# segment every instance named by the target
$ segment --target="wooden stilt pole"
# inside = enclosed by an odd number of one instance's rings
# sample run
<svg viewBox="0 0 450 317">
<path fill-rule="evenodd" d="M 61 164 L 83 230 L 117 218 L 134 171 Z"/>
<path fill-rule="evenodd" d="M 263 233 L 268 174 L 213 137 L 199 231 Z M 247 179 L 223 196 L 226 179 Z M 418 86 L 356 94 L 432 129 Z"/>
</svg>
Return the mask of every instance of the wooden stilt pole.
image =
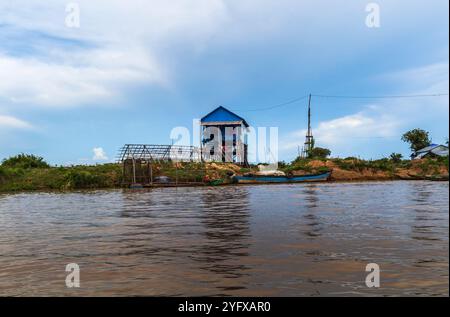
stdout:
<svg viewBox="0 0 450 317">
<path fill-rule="evenodd" d="M 151 185 L 153 185 L 153 170 L 152 169 L 153 165 L 151 163 L 150 165 L 150 177 Z"/>
<path fill-rule="evenodd" d="M 136 184 L 136 163 L 134 157 L 132 161 L 133 161 L 133 184 Z"/>
</svg>

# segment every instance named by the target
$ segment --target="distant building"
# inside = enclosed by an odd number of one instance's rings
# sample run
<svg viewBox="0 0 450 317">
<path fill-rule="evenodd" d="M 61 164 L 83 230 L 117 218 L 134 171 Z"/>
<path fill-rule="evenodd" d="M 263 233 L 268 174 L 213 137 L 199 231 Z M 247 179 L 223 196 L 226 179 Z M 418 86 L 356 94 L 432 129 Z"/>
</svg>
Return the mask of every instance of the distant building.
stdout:
<svg viewBox="0 0 450 317">
<path fill-rule="evenodd" d="M 201 125 L 201 154 L 202 160 L 209 161 L 232 162 L 237 164 L 248 165 L 248 148 L 246 132 L 249 126 L 245 119 L 225 108 L 221 106 L 204 116 L 200 121 Z"/>
<path fill-rule="evenodd" d="M 449 149 L 447 146 L 435 144 L 432 144 L 422 149 L 417 151 L 411 155 L 412 160 L 413 159 L 420 159 L 426 157 L 431 157 L 435 156 L 444 157 L 449 155 Z"/>
</svg>

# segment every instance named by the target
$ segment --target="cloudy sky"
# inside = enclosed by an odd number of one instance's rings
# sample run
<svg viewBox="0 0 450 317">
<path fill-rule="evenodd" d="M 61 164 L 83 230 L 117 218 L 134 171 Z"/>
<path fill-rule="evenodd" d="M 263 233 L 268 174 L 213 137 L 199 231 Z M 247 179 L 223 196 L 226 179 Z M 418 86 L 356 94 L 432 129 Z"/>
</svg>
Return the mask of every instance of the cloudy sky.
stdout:
<svg viewBox="0 0 450 317">
<path fill-rule="evenodd" d="M 291 160 L 304 140 L 306 124 L 306 98 L 280 107 L 263 110 L 307 95 L 376 96 L 448 93 L 449 63 L 449 21 L 447 0 L 376 1 L 380 9 L 380 27 L 370 28 L 366 25 L 368 1 L 300 0 L 132 0 L 85 0 L 71 1 L 0 0 L 0 158 L 23 152 L 41 155 L 54 164 L 80 164 L 112 161 L 119 147 L 125 143 L 151 143 L 170 144 L 170 131 L 177 126 L 191 127 L 193 118 L 198 118 L 220 105 L 233 109 L 255 127 L 279 127 L 280 159 Z M 397 98 L 335 98 L 313 97 L 313 131 L 318 145 L 330 148 L 335 156 L 357 155 L 367 158 L 376 158 L 399 152 L 408 155 L 408 147 L 400 141 L 401 133 L 416 126 L 430 131 L 434 142 L 444 142 L 448 135 L 448 95 L 436 97 Z M 79 26 L 74 18 L 79 7 Z"/>
</svg>

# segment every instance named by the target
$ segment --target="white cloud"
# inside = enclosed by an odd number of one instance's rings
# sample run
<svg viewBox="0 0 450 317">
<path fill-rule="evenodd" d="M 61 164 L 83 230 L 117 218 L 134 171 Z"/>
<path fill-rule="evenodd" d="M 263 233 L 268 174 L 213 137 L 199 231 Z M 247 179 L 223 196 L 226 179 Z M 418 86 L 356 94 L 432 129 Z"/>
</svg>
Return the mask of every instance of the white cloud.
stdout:
<svg viewBox="0 0 450 317">
<path fill-rule="evenodd" d="M 102 147 L 95 147 L 97 148 L 93 148 L 93 151 L 94 155 L 92 159 L 95 161 L 104 161 L 108 160 L 106 153 Z"/>
<path fill-rule="evenodd" d="M 362 112 L 320 123 L 315 131 L 316 138 L 322 143 L 328 145 L 347 143 L 350 139 L 359 138 L 389 137 L 395 134 L 398 123 L 394 118 L 386 115 L 372 115 L 366 112 Z"/>
<path fill-rule="evenodd" d="M 171 1 L 153 0 L 79 0 L 81 28 L 68 28 L 65 24 L 67 2 L 56 0 L 38 1 L 34 0 L 17 0 L 0 2 L 0 20 L 2 24 L 0 35 L 10 32 L 0 49 L 0 67 L 9 70 L 0 76 L 0 96 L 16 105 L 29 104 L 59 106 L 107 103 L 123 93 L 130 84 L 160 85 L 171 88 L 174 84 L 178 59 L 187 53 L 203 52 L 213 45 L 228 47 L 239 47 L 260 41 L 265 43 L 282 38 L 297 38 L 305 48 L 306 60 L 310 54 L 323 56 L 316 68 L 327 68 L 326 61 L 350 59 L 361 51 L 367 51 L 377 43 L 364 35 L 367 31 L 364 22 L 366 1 L 361 0 L 343 5 L 332 3 L 328 0 L 314 1 L 285 0 L 281 1 L 259 0 L 228 1 L 224 0 L 175 0 Z M 395 17 L 396 25 L 405 25 L 409 28 L 414 26 L 402 22 L 402 18 L 415 21 L 415 17 L 434 16 L 437 7 L 423 5 L 422 1 L 412 1 L 406 6 L 389 1 L 382 1 L 383 16 L 387 21 Z M 383 27 L 378 32 L 388 32 L 392 36 L 400 29 Z M 359 45 L 351 48 L 348 42 L 357 37 Z M 1 49 L 9 45 L 20 54 L 10 54 L 10 50 Z M 333 59 L 322 52 L 329 52 L 329 45 L 333 46 Z M 76 41 L 70 45 L 66 41 Z M 346 34 L 345 38 L 336 35 Z"/>
<path fill-rule="evenodd" d="M 31 129 L 32 125 L 27 122 L 11 116 L 4 115 L 0 115 L 0 129 L 8 128 L 17 129 Z"/>
<path fill-rule="evenodd" d="M 200 47 L 217 28 L 225 12 L 225 6 L 221 0 L 177 1 L 145 1 L 141 0 L 129 1 L 108 0 L 92 1 L 79 0 L 81 27 L 72 29 L 65 26 L 65 4 L 55 0 L 44 2 L 18 0 L 12 6 L 9 2 L 0 4 L 0 20 L 3 24 L 0 32 L 6 38 L 5 45 L 13 45 L 8 49 L 0 48 L 0 97 L 14 105 L 39 105 L 61 107 L 105 103 L 122 94 L 132 85 L 141 84 L 158 85 L 164 87 L 170 87 L 169 64 L 164 59 L 163 49 L 176 39 L 192 42 Z"/>
<path fill-rule="evenodd" d="M 433 98 L 404 98 L 383 99 L 375 103 L 365 105 L 361 111 L 333 119 L 321 122 L 312 130 L 318 146 L 323 146 L 331 149 L 334 155 L 341 156 L 349 156 L 359 154 L 367 156 L 374 152 L 380 153 L 391 151 L 402 152 L 398 145 L 389 144 L 391 140 L 398 142 L 403 132 L 413 128 L 420 127 L 432 131 L 434 126 L 442 126 L 442 122 L 446 122 L 448 132 L 449 100 L 447 95 Z M 403 90 L 398 95 L 415 95 L 441 93 L 447 93 L 449 84 L 448 73 L 449 66 L 448 62 L 443 62 L 385 75 L 379 77 L 383 80 L 392 82 L 393 87 L 398 87 Z M 282 140 L 280 150 L 285 153 L 293 153 L 305 140 L 306 130 L 302 129 L 288 134 Z M 375 146 L 384 146 L 384 149 L 376 151 Z M 437 140 L 445 135 L 436 135 Z"/>
<path fill-rule="evenodd" d="M 318 126 L 313 129 L 313 133 L 318 146 L 331 148 L 335 154 L 346 153 L 350 153 L 357 150 L 358 145 L 364 144 L 367 146 L 368 141 L 378 138 L 390 138 L 395 137 L 398 133 L 398 127 L 402 124 L 395 118 L 390 116 L 372 112 L 368 110 L 326 121 L 320 122 Z M 283 141 L 280 150 L 287 151 L 295 149 L 305 141 L 306 130 L 299 130 L 288 135 Z"/>
<path fill-rule="evenodd" d="M 14 103 L 22 104 L 31 103 L 58 107 L 83 104 L 91 101 L 114 97 L 118 95 L 117 85 L 135 82 L 154 82 L 162 84 L 166 80 L 156 64 L 151 62 L 148 58 L 144 59 L 137 54 L 133 55 L 134 59 L 129 61 L 119 52 L 104 50 L 89 53 L 85 58 L 90 59 L 90 63 L 81 66 L 73 64 L 80 59 L 72 55 L 72 64 L 54 63 L 45 62 L 32 58 L 17 58 L 0 55 L 0 67 L 2 71 L 0 75 L 0 96 Z"/>
</svg>

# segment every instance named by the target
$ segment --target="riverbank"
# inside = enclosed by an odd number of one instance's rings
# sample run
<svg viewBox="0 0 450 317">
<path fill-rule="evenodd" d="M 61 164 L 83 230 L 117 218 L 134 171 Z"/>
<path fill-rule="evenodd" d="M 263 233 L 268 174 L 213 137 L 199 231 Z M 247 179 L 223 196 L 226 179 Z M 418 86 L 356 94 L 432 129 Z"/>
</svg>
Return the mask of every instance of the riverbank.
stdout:
<svg viewBox="0 0 450 317">
<path fill-rule="evenodd" d="M 312 160 L 301 161 L 297 163 L 294 163 L 287 167 L 287 170 L 293 170 L 294 175 L 299 174 L 332 170 L 331 181 L 361 181 L 384 180 L 441 180 L 448 179 L 449 171 L 448 158 L 428 158 L 420 160 L 407 160 L 395 161 L 388 159 L 384 159 L 368 161 L 355 158 L 348 158 L 344 159 L 334 159 Z"/>
<path fill-rule="evenodd" d="M 278 169 L 288 175 L 302 175 L 332 171 L 331 181 L 344 182 L 348 181 L 401 180 L 448 180 L 449 171 L 448 166 L 448 158 L 430 158 L 412 161 L 408 160 L 395 161 L 388 159 L 374 160 L 370 161 L 353 158 L 335 159 L 308 159 L 296 160 L 289 164 L 280 162 Z M 122 165 L 111 163 L 88 166 L 83 165 L 63 167 L 40 167 L 6 166 L 0 165 L 0 192 L 35 191 L 49 190 L 54 191 L 62 191 L 86 189 L 122 188 Z M 153 169 L 155 179 L 165 178 L 166 182 L 155 182 L 154 186 L 167 186 L 169 181 L 171 185 L 224 185 L 231 184 L 231 176 L 257 173 L 259 170 L 257 166 L 251 166 L 246 168 L 230 163 L 165 163 L 161 164 L 154 164 Z"/>
</svg>

